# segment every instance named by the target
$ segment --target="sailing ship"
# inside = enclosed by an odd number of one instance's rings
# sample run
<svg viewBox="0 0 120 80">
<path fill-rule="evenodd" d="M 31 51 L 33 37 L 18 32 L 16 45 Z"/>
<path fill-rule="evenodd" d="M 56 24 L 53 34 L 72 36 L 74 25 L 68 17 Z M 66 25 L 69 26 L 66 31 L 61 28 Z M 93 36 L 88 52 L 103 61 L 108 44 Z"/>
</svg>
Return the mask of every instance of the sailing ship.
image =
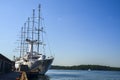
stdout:
<svg viewBox="0 0 120 80">
<path fill-rule="evenodd" d="M 42 17 L 41 19 L 40 11 L 41 6 L 39 4 L 38 11 L 38 15 L 37 15 L 38 17 L 35 16 L 35 9 L 33 9 L 33 16 L 28 18 L 28 19 L 24 25 L 25 26 L 21 28 L 21 33 L 20 48 L 20 57 L 16 58 L 15 59 L 15 66 L 16 70 L 20 71 L 22 70 L 22 66 L 26 66 L 28 68 L 24 71 L 39 72 L 41 74 L 45 74 L 51 66 L 52 62 L 53 62 L 54 58 L 53 56 L 46 56 L 45 52 L 45 48 L 46 44 L 44 43 L 43 34 L 45 33 L 44 28 L 41 24 L 43 23 L 41 23 L 43 19 Z"/>
</svg>

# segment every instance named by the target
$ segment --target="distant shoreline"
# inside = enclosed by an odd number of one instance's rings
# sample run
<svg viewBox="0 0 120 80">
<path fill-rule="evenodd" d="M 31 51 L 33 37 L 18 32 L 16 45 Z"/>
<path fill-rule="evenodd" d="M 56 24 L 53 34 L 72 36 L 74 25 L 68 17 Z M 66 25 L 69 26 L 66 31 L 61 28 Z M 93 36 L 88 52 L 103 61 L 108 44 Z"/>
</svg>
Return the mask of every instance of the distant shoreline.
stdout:
<svg viewBox="0 0 120 80">
<path fill-rule="evenodd" d="M 120 67 L 113 67 L 100 65 L 84 65 L 70 66 L 64 66 L 52 65 L 51 68 L 52 69 L 62 70 L 60 69 L 65 70 L 89 70 L 87 71 L 92 70 L 98 70 L 111 71 L 120 71 Z"/>
</svg>

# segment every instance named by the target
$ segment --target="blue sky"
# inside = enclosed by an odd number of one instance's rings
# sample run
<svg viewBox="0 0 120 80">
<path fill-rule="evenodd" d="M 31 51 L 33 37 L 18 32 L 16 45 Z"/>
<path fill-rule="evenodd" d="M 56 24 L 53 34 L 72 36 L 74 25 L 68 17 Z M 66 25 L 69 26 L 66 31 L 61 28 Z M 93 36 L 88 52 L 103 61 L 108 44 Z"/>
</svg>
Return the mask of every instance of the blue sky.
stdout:
<svg viewBox="0 0 120 80">
<path fill-rule="evenodd" d="M 42 17 L 44 17 L 45 21 L 46 29 L 51 49 L 53 54 L 55 54 L 55 59 L 53 64 L 56 65 L 72 65 L 89 64 L 93 64 L 106 65 L 111 66 L 120 67 L 120 33 L 120 1 L 118 0 L 0 0 L 0 46 L 0 53 L 1 53 L 8 57 L 12 59 L 13 55 L 19 55 L 19 53 L 14 52 L 16 45 L 15 43 L 18 38 L 19 33 L 21 28 L 28 17 L 32 15 L 32 9 L 37 9 L 39 2 L 42 6 Z"/>
</svg>

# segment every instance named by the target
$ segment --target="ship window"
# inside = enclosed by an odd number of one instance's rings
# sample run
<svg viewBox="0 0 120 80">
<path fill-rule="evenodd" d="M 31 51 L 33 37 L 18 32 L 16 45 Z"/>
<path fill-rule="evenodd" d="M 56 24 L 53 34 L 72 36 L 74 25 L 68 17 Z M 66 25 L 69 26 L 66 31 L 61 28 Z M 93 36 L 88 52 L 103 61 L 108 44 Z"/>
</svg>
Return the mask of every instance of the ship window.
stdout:
<svg viewBox="0 0 120 80">
<path fill-rule="evenodd" d="M 38 59 L 40 57 L 32 57 L 32 59 Z"/>
</svg>

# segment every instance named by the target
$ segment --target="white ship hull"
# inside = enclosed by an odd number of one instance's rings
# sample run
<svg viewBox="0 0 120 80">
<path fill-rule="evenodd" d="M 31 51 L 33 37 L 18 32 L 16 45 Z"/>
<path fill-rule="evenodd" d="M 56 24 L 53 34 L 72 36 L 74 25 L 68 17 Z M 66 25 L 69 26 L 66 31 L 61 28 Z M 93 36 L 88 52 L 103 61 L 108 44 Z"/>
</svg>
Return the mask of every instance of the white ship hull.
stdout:
<svg viewBox="0 0 120 80">
<path fill-rule="evenodd" d="M 31 71 L 35 72 L 33 71 L 38 72 L 41 74 L 45 74 L 51 66 L 51 65 L 53 61 L 53 59 L 47 59 L 43 60 L 39 60 L 37 61 L 31 66 L 30 71 Z"/>
<path fill-rule="evenodd" d="M 39 72 L 39 74 L 45 74 L 51 66 L 52 62 L 53 62 L 54 58 L 52 58 L 48 59 L 40 60 L 27 62 L 20 60 L 22 61 L 17 61 L 15 62 L 15 66 L 17 71 L 26 71 L 35 72 Z M 27 66 L 27 70 L 26 68 L 23 69 L 25 70 L 21 69 L 21 65 L 26 65 Z"/>
</svg>

